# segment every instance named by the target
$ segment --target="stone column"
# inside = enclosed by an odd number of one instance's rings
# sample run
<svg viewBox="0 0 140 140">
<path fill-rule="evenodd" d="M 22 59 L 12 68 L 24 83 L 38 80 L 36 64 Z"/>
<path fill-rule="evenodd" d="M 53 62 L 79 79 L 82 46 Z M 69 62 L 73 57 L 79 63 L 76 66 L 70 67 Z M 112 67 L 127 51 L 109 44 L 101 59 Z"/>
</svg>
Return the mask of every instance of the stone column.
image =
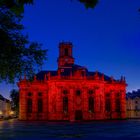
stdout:
<svg viewBox="0 0 140 140">
<path fill-rule="evenodd" d="M 48 120 L 52 120 L 52 110 L 53 112 L 52 105 L 52 101 L 53 95 L 52 96 L 52 91 L 51 87 L 52 89 L 51 85 L 47 85 L 49 86 L 48 93 L 48 112 L 47 110 L 48 114 Z"/>
<path fill-rule="evenodd" d="M 95 93 L 94 98 L 94 108 L 95 112 L 94 110 L 95 118 L 96 119 L 98 119 L 98 96 L 97 89 L 95 89 L 95 91 L 94 95 Z"/>
<path fill-rule="evenodd" d="M 70 121 L 74 121 L 75 120 L 75 116 L 74 103 L 74 95 L 75 97 L 74 93 L 74 89 L 75 88 L 71 87 L 70 86 L 68 99 L 69 109 L 68 107 L 69 117 Z"/>
<path fill-rule="evenodd" d="M 49 83 L 48 87 L 49 85 L 48 94 L 48 119 L 51 120 L 55 120 L 56 118 L 56 96 L 55 89 L 55 85 L 52 81 L 52 83 Z"/>
<path fill-rule="evenodd" d="M 124 90 L 123 92 L 121 92 L 120 102 L 121 106 L 121 118 L 124 119 L 126 118 L 126 94 Z"/>
<path fill-rule="evenodd" d="M 98 87 L 96 90 L 95 88 L 95 93 L 94 100 L 95 98 L 95 103 L 94 106 L 95 104 L 94 110 L 95 108 L 95 116 L 96 120 L 99 120 L 100 118 L 100 108 L 101 110 L 100 105 L 100 91 Z"/>
<path fill-rule="evenodd" d="M 42 92 L 43 96 L 42 94 L 43 107 L 43 118 L 44 120 L 48 120 L 48 92 L 49 91 L 45 90 Z"/>
<path fill-rule="evenodd" d="M 104 88 L 103 86 L 101 90 L 100 93 L 101 91 L 100 96 L 100 109 L 101 119 L 105 119 L 105 97 L 103 88 Z"/>
<path fill-rule="evenodd" d="M 62 103 L 63 99 L 62 94 L 64 93 L 61 93 L 61 88 L 57 87 L 55 88 L 58 88 L 54 91 L 56 91 L 56 108 L 57 118 L 56 116 L 57 120 L 62 120 L 62 108 L 63 110 Z"/>
<path fill-rule="evenodd" d="M 88 120 L 89 115 L 88 108 L 88 92 L 87 88 L 83 88 L 82 99 L 82 104 L 83 118 L 84 120 Z"/>
<path fill-rule="evenodd" d="M 111 118 L 114 119 L 116 118 L 116 114 L 115 110 L 116 106 L 116 101 L 115 92 L 113 90 L 111 93 Z"/>
<path fill-rule="evenodd" d="M 37 118 L 38 104 L 37 100 L 38 98 L 38 92 L 34 90 L 34 91 L 31 92 L 33 93 L 32 100 L 32 119 L 34 120 L 38 119 Z"/>
</svg>

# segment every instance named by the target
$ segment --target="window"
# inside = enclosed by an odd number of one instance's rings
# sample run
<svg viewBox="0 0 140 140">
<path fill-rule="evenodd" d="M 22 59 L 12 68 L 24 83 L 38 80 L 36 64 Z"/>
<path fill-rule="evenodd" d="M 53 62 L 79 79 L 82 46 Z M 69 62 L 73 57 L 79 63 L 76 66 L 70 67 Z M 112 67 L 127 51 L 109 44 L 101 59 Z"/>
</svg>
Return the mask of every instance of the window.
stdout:
<svg viewBox="0 0 140 140">
<path fill-rule="evenodd" d="M 135 115 L 138 116 L 139 116 L 139 114 L 136 110 Z"/>
<path fill-rule="evenodd" d="M 28 96 L 32 96 L 32 93 L 30 92 L 29 91 Z"/>
<path fill-rule="evenodd" d="M 89 112 L 94 112 L 94 98 L 93 97 L 89 97 L 89 102 L 88 100 L 89 108 Z"/>
<path fill-rule="evenodd" d="M 66 56 L 70 55 L 68 53 L 68 48 L 65 48 L 64 51 L 65 56 Z"/>
<path fill-rule="evenodd" d="M 38 96 L 42 96 L 42 93 L 40 92 L 39 91 Z"/>
<path fill-rule="evenodd" d="M 80 90 L 77 90 L 76 93 L 77 96 L 80 96 L 81 92 Z"/>
<path fill-rule="evenodd" d="M 108 112 L 112 111 L 111 110 L 111 103 L 110 98 L 106 98 L 105 105 L 105 110 Z"/>
<path fill-rule="evenodd" d="M 117 92 L 116 97 L 120 97 L 120 93 L 118 93 Z"/>
<path fill-rule="evenodd" d="M 110 97 L 110 93 L 108 93 L 107 92 L 106 97 Z"/>
<path fill-rule="evenodd" d="M 68 97 L 63 97 L 63 112 L 67 113 L 68 111 Z"/>
<path fill-rule="evenodd" d="M 28 113 L 32 113 L 32 99 L 28 98 L 30 99 L 27 99 L 27 111 Z"/>
<path fill-rule="evenodd" d="M 120 100 L 118 99 L 116 99 L 116 111 L 119 112 L 121 111 L 120 102 Z"/>
<path fill-rule="evenodd" d="M 136 104 L 135 108 L 136 112 L 138 110 L 138 106 Z"/>
<path fill-rule="evenodd" d="M 43 111 L 43 103 L 42 99 L 38 99 L 38 113 L 42 113 Z"/>
<path fill-rule="evenodd" d="M 67 90 L 63 90 L 63 94 L 67 94 L 69 92 Z"/>
<path fill-rule="evenodd" d="M 138 101 L 135 101 L 135 104 L 138 104 Z"/>
<path fill-rule="evenodd" d="M 89 94 L 93 94 L 93 90 L 89 90 L 88 92 Z"/>
</svg>

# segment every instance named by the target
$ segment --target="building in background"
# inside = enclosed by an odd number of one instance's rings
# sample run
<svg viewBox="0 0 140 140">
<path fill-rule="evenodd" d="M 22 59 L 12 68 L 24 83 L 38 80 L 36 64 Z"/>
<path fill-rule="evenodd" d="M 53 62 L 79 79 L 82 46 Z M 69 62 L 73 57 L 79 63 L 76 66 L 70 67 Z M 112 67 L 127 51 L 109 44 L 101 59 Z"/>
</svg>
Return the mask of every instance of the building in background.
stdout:
<svg viewBox="0 0 140 140">
<path fill-rule="evenodd" d="M 86 67 L 78 65 L 74 63 L 74 59 L 72 54 L 72 50 L 73 46 L 72 43 L 65 43 L 63 42 L 59 44 L 59 56 L 57 62 L 58 62 L 58 66 L 57 70 L 45 71 L 40 71 L 36 76 L 35 74 L 34 79 L 32 82 L 26 79 L 26 75 L 23 80 L 22 78 L 18 83 L 20 94 L 19 100 L 20 105 L 19 110 L 19 119 L 22 120 L 66 120 L 68 121 L 83 120 L 87 121 L 92 120 L 117 119 L 122 119 L 126 118 L 126 85 L 125 78 L 122 76 L 120 80 L 116 80 L 111 77 L 107 76 L 102 73 L 96 71 L 96 72 L 89 71 Z"/>
<path fill-rule="evenodd" d="M 127 118 L 140 118 L 140 89 L 136 91 L 134 91 L 127 93 L 126 100 L 126 106 L 127 114 Z"/>
<path fill-rule="evenodd" d="M 6 118 L 10 117 L 12 112 L 11 111 L 11 104 L 9 100 L 5 98 L 1 95 L 0 96 L 0 118 Z"/>
</svg>

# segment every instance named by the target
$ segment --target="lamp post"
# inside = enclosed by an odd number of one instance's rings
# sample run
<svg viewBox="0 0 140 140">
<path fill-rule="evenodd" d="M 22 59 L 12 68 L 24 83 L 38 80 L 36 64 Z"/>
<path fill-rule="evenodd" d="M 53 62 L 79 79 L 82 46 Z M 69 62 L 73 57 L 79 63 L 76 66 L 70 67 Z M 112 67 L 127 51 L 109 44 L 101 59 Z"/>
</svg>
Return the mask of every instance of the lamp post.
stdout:
<svg viewBox="0 0 140 140">
<path fill-rule="evenodd" d="M 0 109 L 0 118 L 2 118 L 3 113 Z"/>
</svg>

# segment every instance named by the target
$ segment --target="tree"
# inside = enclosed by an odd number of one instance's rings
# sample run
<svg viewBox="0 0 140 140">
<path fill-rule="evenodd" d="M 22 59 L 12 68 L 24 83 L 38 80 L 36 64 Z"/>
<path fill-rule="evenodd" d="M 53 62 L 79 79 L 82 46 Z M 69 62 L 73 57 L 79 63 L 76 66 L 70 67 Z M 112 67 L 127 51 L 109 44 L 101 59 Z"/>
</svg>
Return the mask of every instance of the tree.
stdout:
<svg viewBox="0 0 140 140">
<path fill-rule="evenodd" d="M 11 1 L 7 0 L 1 0 L 0 5 L 0 7 L 3 6 L 7 5 L 5 6 L 10 9 L 17 14 L 19 14 L 23 12 L 24 12 L 24 5 L 27 4 L 33 4 L 34 0 L 9 0 Z M 99 0 L 76 0 L 78 1 L 83 4 L 84 4 L 86 8 L 93 8 L 97 5 L 98 1 Z"/>
<path fill-rule="evenodd" d="M 14 89 L 10 91 L 10 96 L 12 105 L 11 103 L 11 106 L 13 111 L 15 111 L 16 115 L 18 115 L 19 109 L 19 91 Z"/>
<path fill-rule="evenodd" d="M 46 54 L 47 50 L 42 50 L 41 48 L 41 44 L 40 44 L 36 42 L 30 42 L 27 35 L 23 35 L 22 31 L 24 28 L 24 26 L 20 23 L 23 16 L 20 14 L 17 15 L 5 6 L 1 6 L 0 9 L 0 81 L 6 80 L 8 82 L 13 82 L 17 77 L 18 79 L 21 75 L 25 74 L 29 77 L 31 77 L 37 69 L 38 68 L 43 64 L 43 62 L 46 58 Z"/>
<path fill-rule="evenodd" d="M 84 4 L 86 8 L 93 8 L 97 5 L 98 1 L 99 0 L 77 0 L 80 2 Z"/>
<path fill-rule="evenodd" d="M 9 9 L 16 14 L 20 14 L 24 12 L 24 5 L 27 4 L 33 4 L 33 0 L 1 0 L 0 3 L 0 7 L 5 6 L 7 6 L 5 7 Z"/>
</svg>

